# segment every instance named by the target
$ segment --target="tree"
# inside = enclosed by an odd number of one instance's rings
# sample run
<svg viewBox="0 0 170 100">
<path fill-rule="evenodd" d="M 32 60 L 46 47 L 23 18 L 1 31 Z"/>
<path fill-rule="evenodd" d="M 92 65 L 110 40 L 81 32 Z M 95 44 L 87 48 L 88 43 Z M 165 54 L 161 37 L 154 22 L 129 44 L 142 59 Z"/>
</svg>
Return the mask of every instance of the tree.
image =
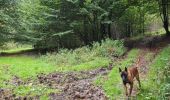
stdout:
<svg viewBox="0 0 170 100">
<path fill-rule="evenodd" d="M 14 0 L 0 0 L 0 45 L 2 45 L 6 42 L 10 41 L 16 33 L 16 27 L 14 27 L 18 24 L 15 23 L 15 19 L 16 13 L 14 12 L 16 12 L 15 8 L 17 4 L 18 3 Z"/>
<path fill-rule="evenodd" d="M 0 39 L 2 44 L 7 41 L 12 39 L 13 41 L 20 42 L 29 43 L 37 48 L 73 48 L 84 45 L 88 45 L 95 41 L 100 41 L 106 37 L 114 39 L 117 39 L 125 37 L 130 37 L 144 33 L 147 20 L 146 20 L 152 10 L 156 11 L 155 8 L 155 0 L 136 0 L 138 1 L 132 0 L 0 0 Z M 165 23 L 166 28 L 168 27 L 167 23 Z M 167 16 L 163 19 L 167 18 L 168 14 Z M 164 21 L 167 22 L 167 20 Z"/>
<path fill-rule="evenodd" d="M 170 36 L 169 25 L 169 16 L 168 12 L 169 14 L 169 9 L 170 1 L 168 0 L 158 0 L 160 12 L 161 18 L 163 22 L 163 26 L 165 30 L 167 35 Z"/>
</svg>

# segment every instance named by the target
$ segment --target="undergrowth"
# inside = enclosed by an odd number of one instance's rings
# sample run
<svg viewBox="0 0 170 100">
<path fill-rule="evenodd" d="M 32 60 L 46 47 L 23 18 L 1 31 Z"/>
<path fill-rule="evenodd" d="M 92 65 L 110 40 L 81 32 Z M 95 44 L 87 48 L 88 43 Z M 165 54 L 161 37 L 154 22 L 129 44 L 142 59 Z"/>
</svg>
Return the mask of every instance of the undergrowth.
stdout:
<svg viewBox="0 0 170 100">
<path fill-rule="evenodd" d="M 56 70 L 64 71 L 77 70 L 75 71 L 86 70 L 93 69 L 99 67 L 103 67 L 108 66 L 108 65 L 111 61 L 111 57 L 114 56 L 118 57 L 123 55 L 125 53 L 126 49 L 123 45 L 123 41 L 119 40 L 114 40 L 106 39 L 106 40 L 101 42 L 101 44 L 97 42 L 93 43 L 92 46 L 93 47 L 86 46 L 73 50 L 61 49 L 59 52 L 55 53 L 49 53 L 46 55 L 41 57 L 43 60 L 44 61 L 53 65 L 53 66 L 57 66 L 59 68 Z"/>
</svg>

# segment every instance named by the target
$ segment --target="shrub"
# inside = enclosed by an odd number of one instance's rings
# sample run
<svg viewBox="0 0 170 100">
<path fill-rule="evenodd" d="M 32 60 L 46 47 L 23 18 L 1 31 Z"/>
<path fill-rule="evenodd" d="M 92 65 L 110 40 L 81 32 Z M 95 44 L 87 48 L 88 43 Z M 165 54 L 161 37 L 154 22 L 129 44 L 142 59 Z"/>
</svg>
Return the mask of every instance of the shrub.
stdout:
<svg viewBox="0 0 170 100">
<path fill-rule="evenodd" d="M 94 51 L 98 54 L 96 55 L 108 57 L 111 56 L 122 56 L 126 50 L 125 48 L 122 40 L 117 40 L 105 39 L 107 40 L 102 40 L 101 44 L 97 43 L 99 42 L 93 43 L 93 46 L 92 51 Z"/>
<path fill-rule="evenodd" d="M 76 50 L 61 49 L 56 53 L 57 52 L 51 53 L 46 54 L 48 55 L 42 56 L 42 59 L 46 61 L 47 62 L 51 63 L 56 66 L 63 67 L 70 67 L 80 65 L 80 64 L 94 61 L 97 62 L 96 60 L 99 59 L 105 59 L 102 61 L 106 61 L 107 58 L 109 60 L 111 56 L 115 56 L 119 57 L 119 56 L 123 55 L 126 50 L 126 49 L 123 45 L 123 41 L 119 40 L 115 40 L 108 39 L 101 41 L 101 44 L 98 42 L 93 43 L 92 46 L 93 47 L 85 46 L 80 48 L 74 49 Z"/>
</svg>

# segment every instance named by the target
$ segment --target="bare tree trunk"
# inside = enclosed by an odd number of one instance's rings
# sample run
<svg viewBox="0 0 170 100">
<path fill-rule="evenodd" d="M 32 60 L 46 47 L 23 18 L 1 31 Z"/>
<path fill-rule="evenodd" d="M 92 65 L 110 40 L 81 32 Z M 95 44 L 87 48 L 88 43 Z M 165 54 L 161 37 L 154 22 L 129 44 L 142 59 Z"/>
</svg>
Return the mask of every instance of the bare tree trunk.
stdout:
<svg viewBox="0 0 170 100">
<path fill-rule="evenodd" d="M 169 22 L 168 9 L 168 0 L 160 0 L 159 3 L 160 12 L 161 18 L 163 22 L 163 26 L 166 32 L 167 36 L 170 36 L 169 26 Z"/>
<path fill-rule="evenodd" d="M 169 21 L 168 10 L 168 0 L 162 0 L 162 7 L 164 20 L 163 22 L 164 24 L 164 28 L 166 32 L 167 35 L 169 35 L 169 32 L 170 34 L 168 27 L 169 27 L 169 23 L 168 19 Z"/>
<path fill-rule="evenodd" d="M 170 35 L 169 26 L 168 28 L 169 24 L 168 19 L 166 18 L 163 23 L 165 25 L 163 25 L 167 35 L 169 36 Z"/>
<path fill-rule="evenodd" d="M 111 24 L 108 24 L 108 37 L 111 38 Z"/>
<path fill-rule="evenodd" d="M 101 28 L 101 38 L 103 39 L 104 38 L 106 34 L 105 25 L 102 23 L 100 23 L 101 27 L 100 30 Z"/>
<path fill-rule="evenodd" d="M 112 37 L 111 34 L 111 23 L 109 23 L 108 26 L 108 37 L 111 38 Z M 110 22 L 112 18 L 112 10 L 109 11 L 109 15 L 108 18 Z"/>
</svg>

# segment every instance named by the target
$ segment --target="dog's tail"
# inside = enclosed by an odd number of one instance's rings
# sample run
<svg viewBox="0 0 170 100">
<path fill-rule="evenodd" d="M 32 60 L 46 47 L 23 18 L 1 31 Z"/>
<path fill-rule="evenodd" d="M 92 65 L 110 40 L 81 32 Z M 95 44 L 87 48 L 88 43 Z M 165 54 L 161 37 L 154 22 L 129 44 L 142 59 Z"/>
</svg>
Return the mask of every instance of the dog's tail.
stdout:
<svg viewBox="0 0 170 100">
<path fill-rule="evenodd" d="M 139 67 L 140 63 L 140 59 L 141 61 L 140 56 L 137 60 L 137 64 L 136 67 Z"/>
</svg>

